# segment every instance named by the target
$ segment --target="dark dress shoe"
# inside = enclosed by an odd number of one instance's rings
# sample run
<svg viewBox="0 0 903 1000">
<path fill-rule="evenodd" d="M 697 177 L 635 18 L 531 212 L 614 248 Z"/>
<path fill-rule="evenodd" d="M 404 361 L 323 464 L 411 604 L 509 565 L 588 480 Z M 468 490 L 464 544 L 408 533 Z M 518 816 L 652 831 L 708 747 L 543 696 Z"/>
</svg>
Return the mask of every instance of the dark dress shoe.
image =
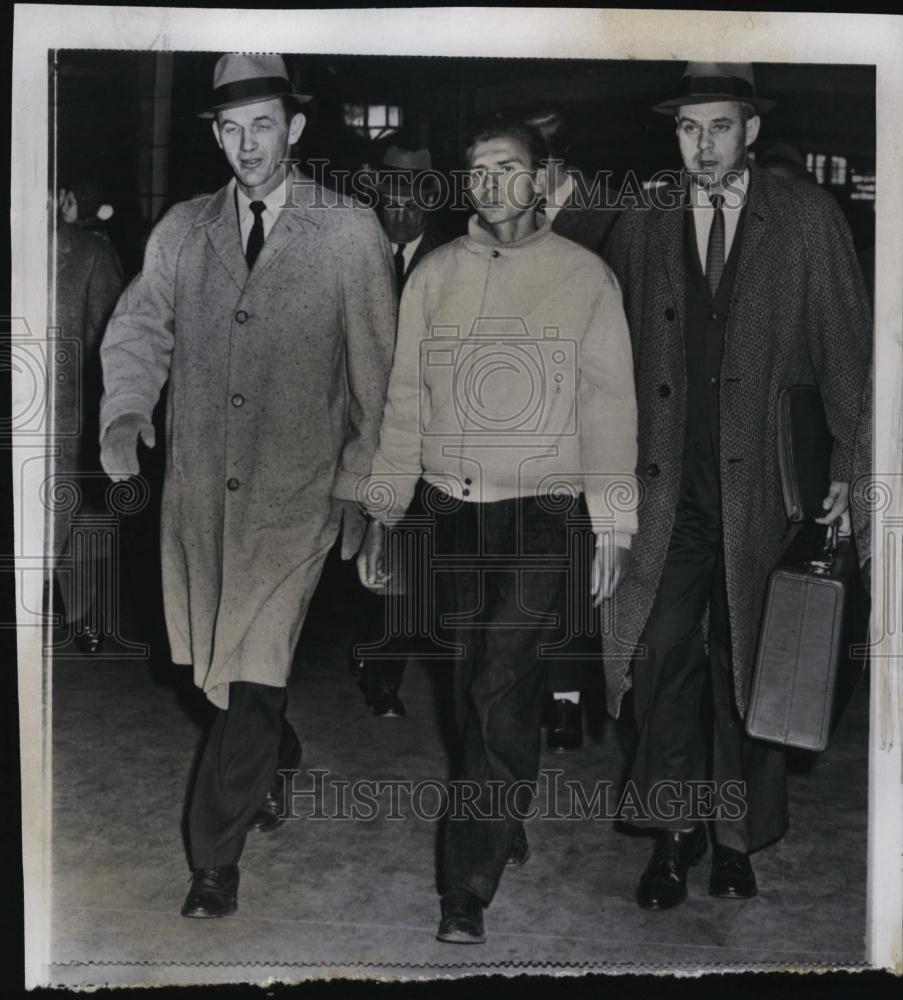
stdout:
<svg viewBox="0 0 903 1000">
<path fill-rule="evenodd" d="M 520 829 L 516 834 L 512 843 L 506 862 L 506 866 L 514 867 L 523 865 L 528 859 L 530 855 L 530 849 L 526 834 L 524 830 Z"/>
<path fill-rule="evenodd" d="M 76 646 L 81 653 L 86 656 L 93 656 L 97 654 L 102 650 L 104 643 L 104 635 L 102 631 L 99 627 L 91 626 L 76 632 L 74 639 Z"/>
<path fill-rule="evenodd" d="M 239 872 L 237 864 L 221 867 L 195 870 L 192 877 L 192 884 L 181 911 L 183 916 L 194 918 L 215 918 L 227 916 L 235 912 L 237 908 L 237 894 L 239 879 Z"/>
<path fill-rule="evenodd" d="M 689 868 L 699 863 L 706 851 L 708 843 L 704 825 L 699 824 L 693 831 L 658 831 L 657 843 L 651 859 L 641 879 L 637 892 L 637 901 L 642 908 L 657 911 L 669 909 L 683 902 L 687 896 L 686 879 Z"/>
<path fill-rule="evenodd" d="M 550 750 L 558 752 L 571 752 L 581 748 L 583 741 L 582 705 L 565 699 L 553 699 L 547 730 L 547 746 Z"/>
<path fill-rule="evenodd" d="M 485 942 L 483 919 L 484 904 L 478 897 L 465 890 L 451 890 L 441 897 L 441 919 L 437 935 L 437 940 L 450 943 L 473 944 Z"/>
<path fill-rule="evenodd" d="M 714 897 L 728 899 L 744 899 L 754 897 L 757 893 L 756 878 L 750 862 L 748 854 L 717 844 L 713 847 L 713 858 L 709 894 Z"/>
<path fill-rule="evenodd" d="M 273 831 L 284 822 L 289 806 L 288 800 L 293 774 L 288 774 L 283 777 L 278 771 L 286 770 L 292 772 L 296 771 L 299 766 L 302 755 L 302 747 L 293 730 L 291 734 L 292 739 L 289 748 L 280 761 L 278 770 L 262 804 L 254 814 L 248 826 L 249 830 L 266 833 Z"/>
<path fill-rule="evenodd" d="M 406 715 L 406 711 L 396 691 L 391 689 L 376 691 L 367 698 L 367 703 L 371 706 L 373 717 L 386 718 L 402 717 Z"/>
</svg>

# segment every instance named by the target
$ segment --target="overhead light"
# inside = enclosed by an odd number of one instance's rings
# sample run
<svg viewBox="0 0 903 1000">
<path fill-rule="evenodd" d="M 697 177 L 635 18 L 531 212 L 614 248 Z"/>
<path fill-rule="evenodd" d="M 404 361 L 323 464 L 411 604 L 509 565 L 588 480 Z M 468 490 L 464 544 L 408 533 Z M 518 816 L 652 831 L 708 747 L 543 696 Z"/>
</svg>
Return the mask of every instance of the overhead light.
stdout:
<svg viewBox="0 0 903 1000">
<path fill-rule="evenodd" d="M 388 137 L 400 129 L 403 122 L 402 107 L 382 104 L 376 105 L 353 103 L 346 103 L 343 108 L 345 125 L 362 137 L 374 141 Z"/>
</svg>

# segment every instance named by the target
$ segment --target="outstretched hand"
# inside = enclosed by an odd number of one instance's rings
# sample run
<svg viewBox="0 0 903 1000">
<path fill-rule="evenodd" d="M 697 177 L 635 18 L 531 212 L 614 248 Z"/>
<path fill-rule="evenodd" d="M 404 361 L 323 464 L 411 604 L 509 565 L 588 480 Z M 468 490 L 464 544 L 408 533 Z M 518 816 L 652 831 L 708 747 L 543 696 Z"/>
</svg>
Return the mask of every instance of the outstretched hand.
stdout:
<svg viewBox="0 0 903 1000">
<path fill-rule="evenodd" d="M 137 452 L 138 436 L 149 449 L 155 447 L 155 431 L 153 426 L 142 414 L 128 413 L 118 417 L 108 426 L 101 443 L 101 453 L 100 457 L 102 468 L 115 483 L 139 474 L 140 468 Z"/>
</svg>

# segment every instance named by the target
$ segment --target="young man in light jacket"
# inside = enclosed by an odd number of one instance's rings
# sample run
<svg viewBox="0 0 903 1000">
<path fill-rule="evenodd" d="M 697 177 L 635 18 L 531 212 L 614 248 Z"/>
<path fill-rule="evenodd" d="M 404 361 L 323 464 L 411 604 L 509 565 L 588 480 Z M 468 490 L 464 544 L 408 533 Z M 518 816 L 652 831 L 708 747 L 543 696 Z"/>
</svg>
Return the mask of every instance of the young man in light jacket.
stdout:
<svg viewBox="0 0 903 1000">
<path fill-rule="evenodd" d="M 523 864 L 529 852 L 522 824 L 539 767 L 544 646 L 565 642 L 574 631 L 574 607 L 590 588 L 596 605 L 614 594 L 636 525 L 634 478 L 637 424 L 630 340 L 617 281 L 599 257 L 553 232 L 536 209 L 544 188 L 546 149 L 538 132 L 520 123 L 496 120 L 473 131 L 467 149 L 471 201 L 476 209 L 466 235 L 428 255 L 408 281 L 402 298 L 395 356 L 367 502 L 372 521 L 357 563 L 363 583 L 376 591 L 386 586 L 385 531 L 403 517 L 421 472 L 427 484 L 426 508 L 435 518 L 427 576 L 416 585 L 434 598 L 432 623 L 440 638 L 455 644 L 455 687 L 461 739 L 459 783 L 453 783 L 442 854 L 440 940 L 467 944 L 484 941 L 483 908 L 492 900 L 506 864 Z M 592 566 L 573 557 L 590 525 L 597 536 Z M 455 785 L 473 800 L 456 809 Z"/>
</svg>

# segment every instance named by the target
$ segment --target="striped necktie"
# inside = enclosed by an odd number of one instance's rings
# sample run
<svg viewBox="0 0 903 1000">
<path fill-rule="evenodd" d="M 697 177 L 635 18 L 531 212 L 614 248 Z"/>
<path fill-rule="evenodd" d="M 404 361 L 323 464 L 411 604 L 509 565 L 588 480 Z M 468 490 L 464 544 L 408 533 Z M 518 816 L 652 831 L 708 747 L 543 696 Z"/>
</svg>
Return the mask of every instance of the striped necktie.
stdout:
<svg viewBox="0 0 903 1000">
<path fill-rule="evenodd" d="M 723 195 L 712 195 L 710 199 L 714 212 L 708 240 L 706 259 L 705 274 L 712 296 L 716 294 L 724 268 L 725 258 L 725 225 L 722 205 L 723 201 Z"/>
</svg>

